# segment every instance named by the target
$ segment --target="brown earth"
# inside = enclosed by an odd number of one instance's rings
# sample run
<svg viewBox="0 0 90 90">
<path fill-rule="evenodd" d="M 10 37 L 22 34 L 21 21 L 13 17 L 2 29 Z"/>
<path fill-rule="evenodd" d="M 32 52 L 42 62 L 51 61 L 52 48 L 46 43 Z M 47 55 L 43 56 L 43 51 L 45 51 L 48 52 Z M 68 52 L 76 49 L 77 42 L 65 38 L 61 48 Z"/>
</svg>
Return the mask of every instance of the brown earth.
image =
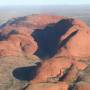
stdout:
<svg viewBox="0 0 90 90">
<path fill-rule="evenodd" d="M 69 87 L 67 83 L 63 82 L 58 82 L 60 83 L 41 83 L 35 84 L 28 86 L 26 90 L 68 90 Z"/>
</svg>

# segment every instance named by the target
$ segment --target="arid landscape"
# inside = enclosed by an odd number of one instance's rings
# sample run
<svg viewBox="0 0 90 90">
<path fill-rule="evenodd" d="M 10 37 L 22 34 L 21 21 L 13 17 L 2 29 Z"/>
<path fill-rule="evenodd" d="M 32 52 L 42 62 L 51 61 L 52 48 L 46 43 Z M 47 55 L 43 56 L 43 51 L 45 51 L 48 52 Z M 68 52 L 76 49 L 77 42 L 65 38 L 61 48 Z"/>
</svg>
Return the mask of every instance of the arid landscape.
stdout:
<svg viewBox="0 0 90 90">
<path fill-rule="evenodd" d="M 43 6 L 33 7 L 35 6 L 31 7 L 0 7 L 0 60 L 0 90 L 90 90 L 90 11 L 90 7 L 88 6 L 47 6 L 43 8 L 40 8 Z"/>
</svg>

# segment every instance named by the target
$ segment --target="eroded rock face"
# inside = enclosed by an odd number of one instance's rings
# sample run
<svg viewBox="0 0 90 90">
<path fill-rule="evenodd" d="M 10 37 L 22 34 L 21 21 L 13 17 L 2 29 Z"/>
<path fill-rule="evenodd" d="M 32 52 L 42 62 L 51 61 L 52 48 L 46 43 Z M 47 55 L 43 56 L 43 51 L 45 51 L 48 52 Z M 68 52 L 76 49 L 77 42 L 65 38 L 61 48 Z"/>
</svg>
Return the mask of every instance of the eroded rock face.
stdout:
<svg viewBox="0 0 90 90">
<path fill-rule="evenodd" d="M 63 60 L 65 59 L 61 60 L 57 59 L 53 59 L 48 61 L 43 62 L 39 70 L 37 71 L 37 75 L 34 80 L 31 81 L 31 84 L 35 83 L 46 82 L 57 82 L 58 81 L 60 77 L 62 77 L 66 69 L 71 67 L 72 64 L 71 63 L 69 60 Z"/>
<path fill-rule="evenodd" d="M 8 41 L 12 41 L 10 42 L 18 44 L 19 43 L 19 45 L 21 49 L 23 52 L 24 53 L 27 55 L 28 54 L 32 54 L 36 51 L 38 47 L 36 42 L 34 40 L 32 36 L 27 36 L 27 37 L 23 35 L 11 35 L 8 39 Z M 16 42 L 14 42 L 14 41 L 15 41 Z M 18 42 L 18 41 L 19 41 L 19 42 Z"/>
<path fill-rule="evenodd" d="M 89 41 L 90 43 L 90 37 L 89 39 L 90 33 L 90 28 L 82 22 L 78 20 L 74 20 L 74 24 L 73 27 L 70 28 L 61 38 L 62 41 L 69 37 L 71 34 L 72 36 L 64 46 L 64 48 L 63 46 L 60 52 L 61 55 L 63 56 L 67 55 L 65 56 L 69 56 L 69 55 L 75 57 L 80 57 L 85 58 L 83 57 L 88 58 L 90 55 L 90 51 L 89 53 L 90 49 L 90 46 L 89 48 L 90 44 Z M 73 32 L 78 31 L 75 33 Z M 68 51 L 68 54 L 67 53 Z"/>
<path fill-rule="evenodd" d="M 15 18 L 11 20 L 10 20 L 4 24 L 0 27 L 0 41 L 1 39 L 0 44 L 1 42 L 0 49 L 0 54 L 1 52 L 0 56 L 7 56 L 11 55 L 16 56 L 26 54 L 24 55 L 28 56 L 35 53 L 37 51 L 38 47 L 38 45 L 36 44 L 38 44 L 32 36 L 31 34 L 32 34 L 35 29 L 38 29 L 43 28 L 47 25 L 51 23 L 55 23 L 59 21 L 59 20 L 64 17 L 59 16 L 55 16 L 41 15 L 33 15 L 31 16 L 23 17 Z M 9 48 L 9 49 L 8 51 L 8 47 L 11 47 L 13 48 Z"/>
<path fill-rule="evenodd" d="M 72 65 L 72 66 L 68 72 L 68 73 L 64 79 L 63 77 L 63 81 L 68 82 L 66 83 L 71 84 L 76 81 L 78 77 L 78 73 L 79 71 L 75 65 Z"/>
<path fill-rule="evenodd" d="M 35 78 L 30 82 L 31 84 L 45 82 L 58 82 L 60 78 L 62 79 L 65 73 L 66 74 L 68 71 L 68 74 L 65 78 L 64 80 L 68 82 L 72 80 L 75 81 L 78 76 L 78 71 L 81 70 L 85 69 L 87 66 L 86 64 L 76 61 L 70 60 L 71 59 L 59 58 L 53 58 L 53 59 L 43 62 L 42 63 L 42 64 L 38 71 L 37 70 L 37 74 Z M 81 68 L 79 68 L 81 67 L 77 65 L 78 63 L 84 66 Z"/>
<path fill-rule="evenodd" d="M 69 85 L 74 82 L 76 81 L 79 71 L 85 70 L 84 69 L 88 66 L 81 60 L 89 59 L 90 55 L 90 27 L 89 27 L 83 22 L 79 20 L 70 18 L 67 18 L 59 16 L 39 15 L 33 15 L 31 16 L 15 18 L 7 22 L 0 27 L 0 56 L 25 56 L 29 57 L 30 60 L 38 59 L 39 56 L 42 61 L 41 60 L 41 65 L 38 69 L 36 73 L 36 78 L 35 76 L 32 80 L 31 78 L 30 85 L 25 89 L 28 90 L 68 90 Z M 17 63 L 13 63 L 12 60 L 7 65 L 5 64 L 6 69 L 8 69 L 10 67 L 8 74 L 9 76 L 11 72 L 12 71 L 19 66 L 21 66 L 22 66 L 24 62 L 25 65 L 29 65 L 29 64 L 28 60 L 26 63 L 22 58 L 23 62 L 19 60 L 20 64 L 20 65 L 17 66 L 13 64 L 17 64 L 18 63 L 17 60 L 15 62 Z M 86 81 L 82 89 L 82 87 L 83 83 L 77 84 L 76 85 L 76 90 L 82 90 L 87 86 L 87 90 L 89 90 L 89 85 Z M 0 66 L 3 70 L 5 68 L 2 66 Z M 47 61 L 43 61 L 44 58 Z M 85 79 L 86 80 L 85 76 L 83 79 L 84 80 Z M 17 83 L 16 83 L 14 87 L 15 87 Z M 2 63 L 4 61 L 3 59 Z M 19 87 L 20 89 L 22 88 L 20 87 Z M 9 81 L 8 79 L 7 82 Z M 10 64 L 11 62 L 11 66 Z M 73 77 L 73 81 L 72 79 Z M 12 90 L 12 86 L 11 89 Z"/>
<path fill-rule="evenodd" d="M 0 43 L 0 56 L 20 56 L 25 54 L 26 55 L 31 55 L 36 51 L 38 47 L 37 44 L 31 36 L 25 37 L 27 36 L 21 35 L 12 35 L 8 38 L 6 39 L 8 40 L 2 41 Z"/>
<path fill-rule="evenodd" d="M 58 82 L 60 83 L 41 83 L 35 84 L 28 86 L 29 87 L 25 90 L 68 90 L 69 87 L 67 83 L 63 82 Z"/>
</svg>

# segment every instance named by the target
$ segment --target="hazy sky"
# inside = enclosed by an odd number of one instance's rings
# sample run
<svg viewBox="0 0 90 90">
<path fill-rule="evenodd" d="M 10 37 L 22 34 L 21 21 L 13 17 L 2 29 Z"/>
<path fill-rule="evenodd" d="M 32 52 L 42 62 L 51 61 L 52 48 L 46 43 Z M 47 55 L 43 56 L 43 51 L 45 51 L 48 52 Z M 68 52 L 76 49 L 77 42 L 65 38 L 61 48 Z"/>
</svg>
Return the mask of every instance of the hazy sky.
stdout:
<svg viewBox="0 0 90 90">
<path fill-rule="evenodd" d="M 80 4 L 80 5 L 85 4 L 90 4 L 90 0 L 0 0 L 0 6 L 7 5 L 48 5 L 46 4 L 53 5 L 53 4 L 55 5 L 59 4 L 62 5 L 65 4 L 63 5 L 73 4 L 77 4 L 75 5 Z"/>
</svg>

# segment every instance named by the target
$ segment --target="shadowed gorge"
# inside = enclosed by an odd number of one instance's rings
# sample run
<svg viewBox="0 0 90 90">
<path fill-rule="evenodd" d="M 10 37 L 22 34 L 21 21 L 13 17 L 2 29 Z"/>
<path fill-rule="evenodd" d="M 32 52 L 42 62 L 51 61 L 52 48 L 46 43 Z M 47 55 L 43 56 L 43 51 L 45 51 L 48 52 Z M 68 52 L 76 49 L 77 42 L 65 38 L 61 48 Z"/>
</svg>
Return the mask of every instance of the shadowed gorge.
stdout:
<svg viewBox="0 0 90 90">
<path fill-rule="evenodd" d="M 41 58 L 43 59 L 52 57 L 53 56 L 57 53 L 57 49 L 62 45 L 59 45 L 60 41 L 60 37 L 66 33 L 69 29 L 70 28 L 73 26 L 72 23 L 73 19 L 63 19 L 61 20 L 57 23 L 49 26 L 49 25 L 43 29 L 39 30 L 35 30 L 32 34 L 32 35 L 37 42 L 39 47 L 35 54 Z"/>
</svg>

